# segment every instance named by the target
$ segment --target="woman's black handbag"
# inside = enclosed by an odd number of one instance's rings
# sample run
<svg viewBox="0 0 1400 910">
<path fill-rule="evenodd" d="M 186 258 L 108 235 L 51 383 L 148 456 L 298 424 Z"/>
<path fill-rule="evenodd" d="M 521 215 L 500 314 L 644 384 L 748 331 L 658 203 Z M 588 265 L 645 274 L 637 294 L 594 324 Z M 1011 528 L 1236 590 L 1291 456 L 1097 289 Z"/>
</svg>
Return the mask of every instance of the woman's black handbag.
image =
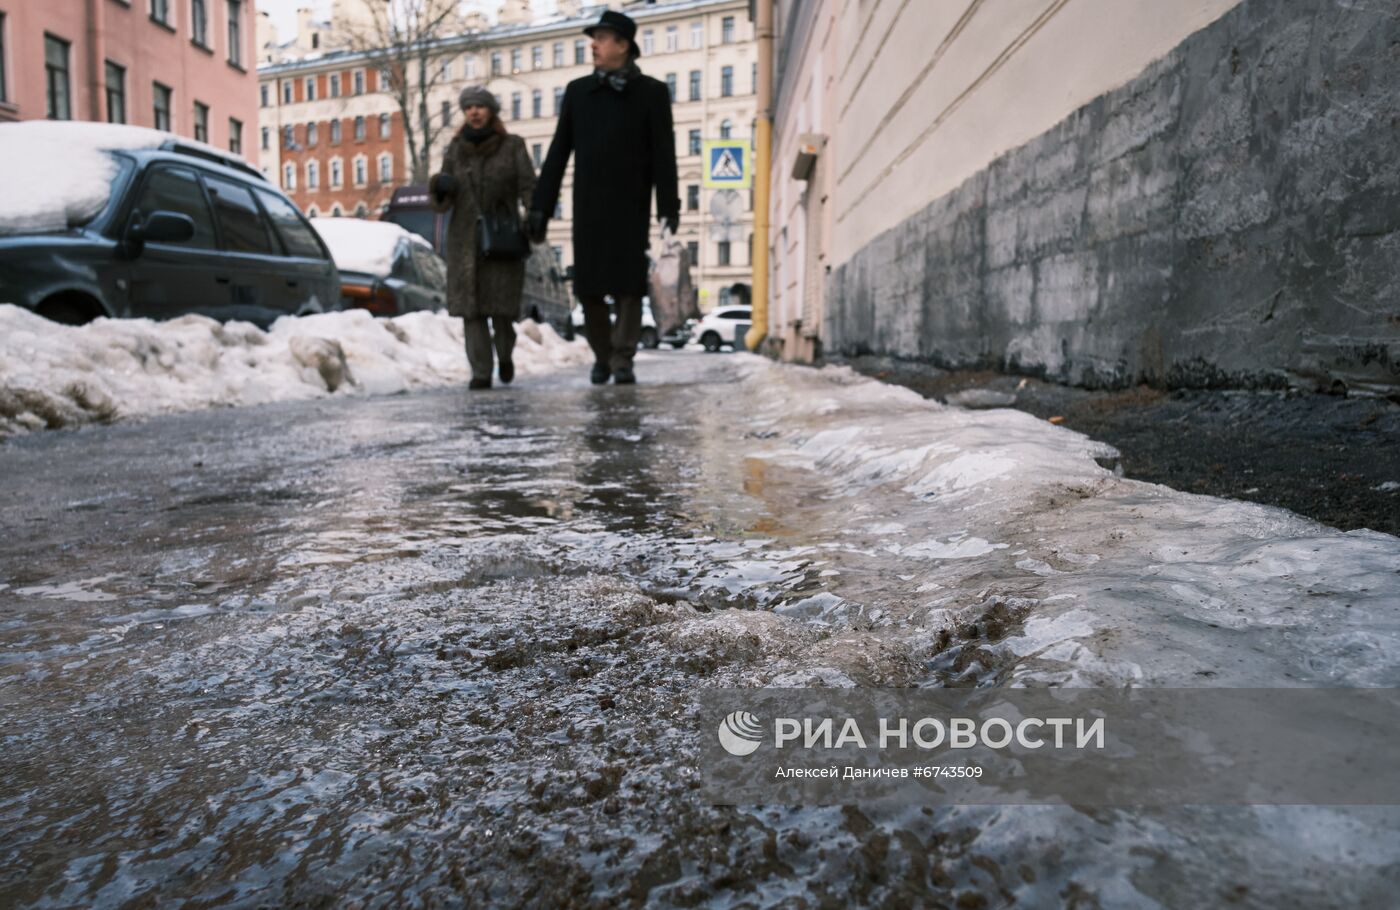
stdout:
<svg viewBox="0 0 1400 910">
<path fill-rule="evenodd" d="M 526 259 L 530 253 L 530 243 L 522 227 L 518 214 L 509 210 L 501 210 L 483 214 L 478 219 L 477 227 L 479 250 L 484 259 L 494 261 L 516 261 Z"/>
</svg>

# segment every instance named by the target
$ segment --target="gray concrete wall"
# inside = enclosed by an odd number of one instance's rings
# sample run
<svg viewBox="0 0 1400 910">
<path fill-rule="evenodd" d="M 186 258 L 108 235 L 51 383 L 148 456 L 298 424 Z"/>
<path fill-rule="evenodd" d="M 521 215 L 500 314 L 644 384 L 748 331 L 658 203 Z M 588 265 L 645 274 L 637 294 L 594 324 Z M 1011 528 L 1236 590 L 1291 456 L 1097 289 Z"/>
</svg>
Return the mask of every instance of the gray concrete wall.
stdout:
<svg viewBox="0 0 1400 910">
<path fill-rule="evenodd" d="M 1248 0 L 1194 34 L 1127 84 L 1092 101 L 1037 138 L 1002 155 L 954 189 L 860 249 L 830 275 L 823 338 L 829 354 L 882 353 L 957 368 L 995 367 L 1096 387 L 1146 382 L 1170 386 L 1299 386 L 1394 391 L 1400 388 L 1400 0 Z"/>
</svg>

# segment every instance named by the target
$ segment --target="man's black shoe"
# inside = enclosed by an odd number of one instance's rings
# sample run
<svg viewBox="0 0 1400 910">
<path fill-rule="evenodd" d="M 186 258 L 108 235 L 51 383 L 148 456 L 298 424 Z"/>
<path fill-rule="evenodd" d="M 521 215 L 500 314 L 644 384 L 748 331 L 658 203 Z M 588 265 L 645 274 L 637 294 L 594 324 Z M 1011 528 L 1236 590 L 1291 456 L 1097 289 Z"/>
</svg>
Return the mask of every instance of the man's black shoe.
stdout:
<svg viewBox="0 0 1400 910">
<path fill-rule="evenodd" d="M 632 368 L 628 367 L 613 369 L 613 377 L 615 385 L 628 385 L 636 383 L 636 377 Z"/>
<path fill-rule="evenodd" d="M 488 378 L 474 378 L 469 381 L 469 389 L 474 390 L 488 389 L 491 388 L 491 380 Z"/>
<path fill-rule="evenodd" d="M 606 384 L 611 376 L 611 371 L 605 364 L 595 364 L 592 369 L 591 374 L 591 382 L 596 385 Z"/>
<path fill-rule="evenodd" d="M 498 371 L 500 380 L 503 384 L 510 384 L 514 378 L 515 370 L 513 360 L 509 359 L 502 359 L 499 365 Z"/>
</svg>

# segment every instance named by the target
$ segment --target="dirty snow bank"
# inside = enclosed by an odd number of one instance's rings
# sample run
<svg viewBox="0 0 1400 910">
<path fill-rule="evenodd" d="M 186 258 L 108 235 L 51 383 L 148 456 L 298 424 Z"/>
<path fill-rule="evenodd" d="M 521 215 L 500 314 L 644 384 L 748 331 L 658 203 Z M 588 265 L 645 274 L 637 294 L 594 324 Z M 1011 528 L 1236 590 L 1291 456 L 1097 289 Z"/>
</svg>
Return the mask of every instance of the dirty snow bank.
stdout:
<svg viewBox="0 0 1400 910">
<path fill-rule="evenodd" d="M 362 310 L 278 320 L 268 332 L 242 322 L 223 323 L 194 314 L 166 322 L 101 319 L 81 327 L 61 326 L 12 305 L 0 305 L 0 438 L 32 430 L 200 408 L 246 405 L 338 394 L 391 394 L 411 389 L 463 382 L 469 378 L 460 320 L 440 313 L 417 313 L 379 320 Z M 526 321 L 520 325 L 515 357 L 518 375 L 529 376 L 592 360 L 583 341 L 565 342 L 548 326 Z"/>
</svg>

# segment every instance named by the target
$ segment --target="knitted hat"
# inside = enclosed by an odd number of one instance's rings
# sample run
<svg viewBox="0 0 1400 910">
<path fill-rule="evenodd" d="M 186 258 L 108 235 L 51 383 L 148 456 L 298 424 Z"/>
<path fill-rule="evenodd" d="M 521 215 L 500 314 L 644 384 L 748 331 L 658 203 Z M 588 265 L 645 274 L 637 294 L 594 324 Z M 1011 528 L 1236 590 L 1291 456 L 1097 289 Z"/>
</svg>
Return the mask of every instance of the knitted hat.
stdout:
<svg viewBox="0 0 1400 910">
<path fill-rule="evenodd" d="M 499 115 L 500 109 L 500 104 L 496 97 L 484 86 L 470 86 L 463 89 L 459 95 L 459 107 L 464 110 L 469 106 L 476 105 L 487 107 L 494 115 Z"/>
</svg>

